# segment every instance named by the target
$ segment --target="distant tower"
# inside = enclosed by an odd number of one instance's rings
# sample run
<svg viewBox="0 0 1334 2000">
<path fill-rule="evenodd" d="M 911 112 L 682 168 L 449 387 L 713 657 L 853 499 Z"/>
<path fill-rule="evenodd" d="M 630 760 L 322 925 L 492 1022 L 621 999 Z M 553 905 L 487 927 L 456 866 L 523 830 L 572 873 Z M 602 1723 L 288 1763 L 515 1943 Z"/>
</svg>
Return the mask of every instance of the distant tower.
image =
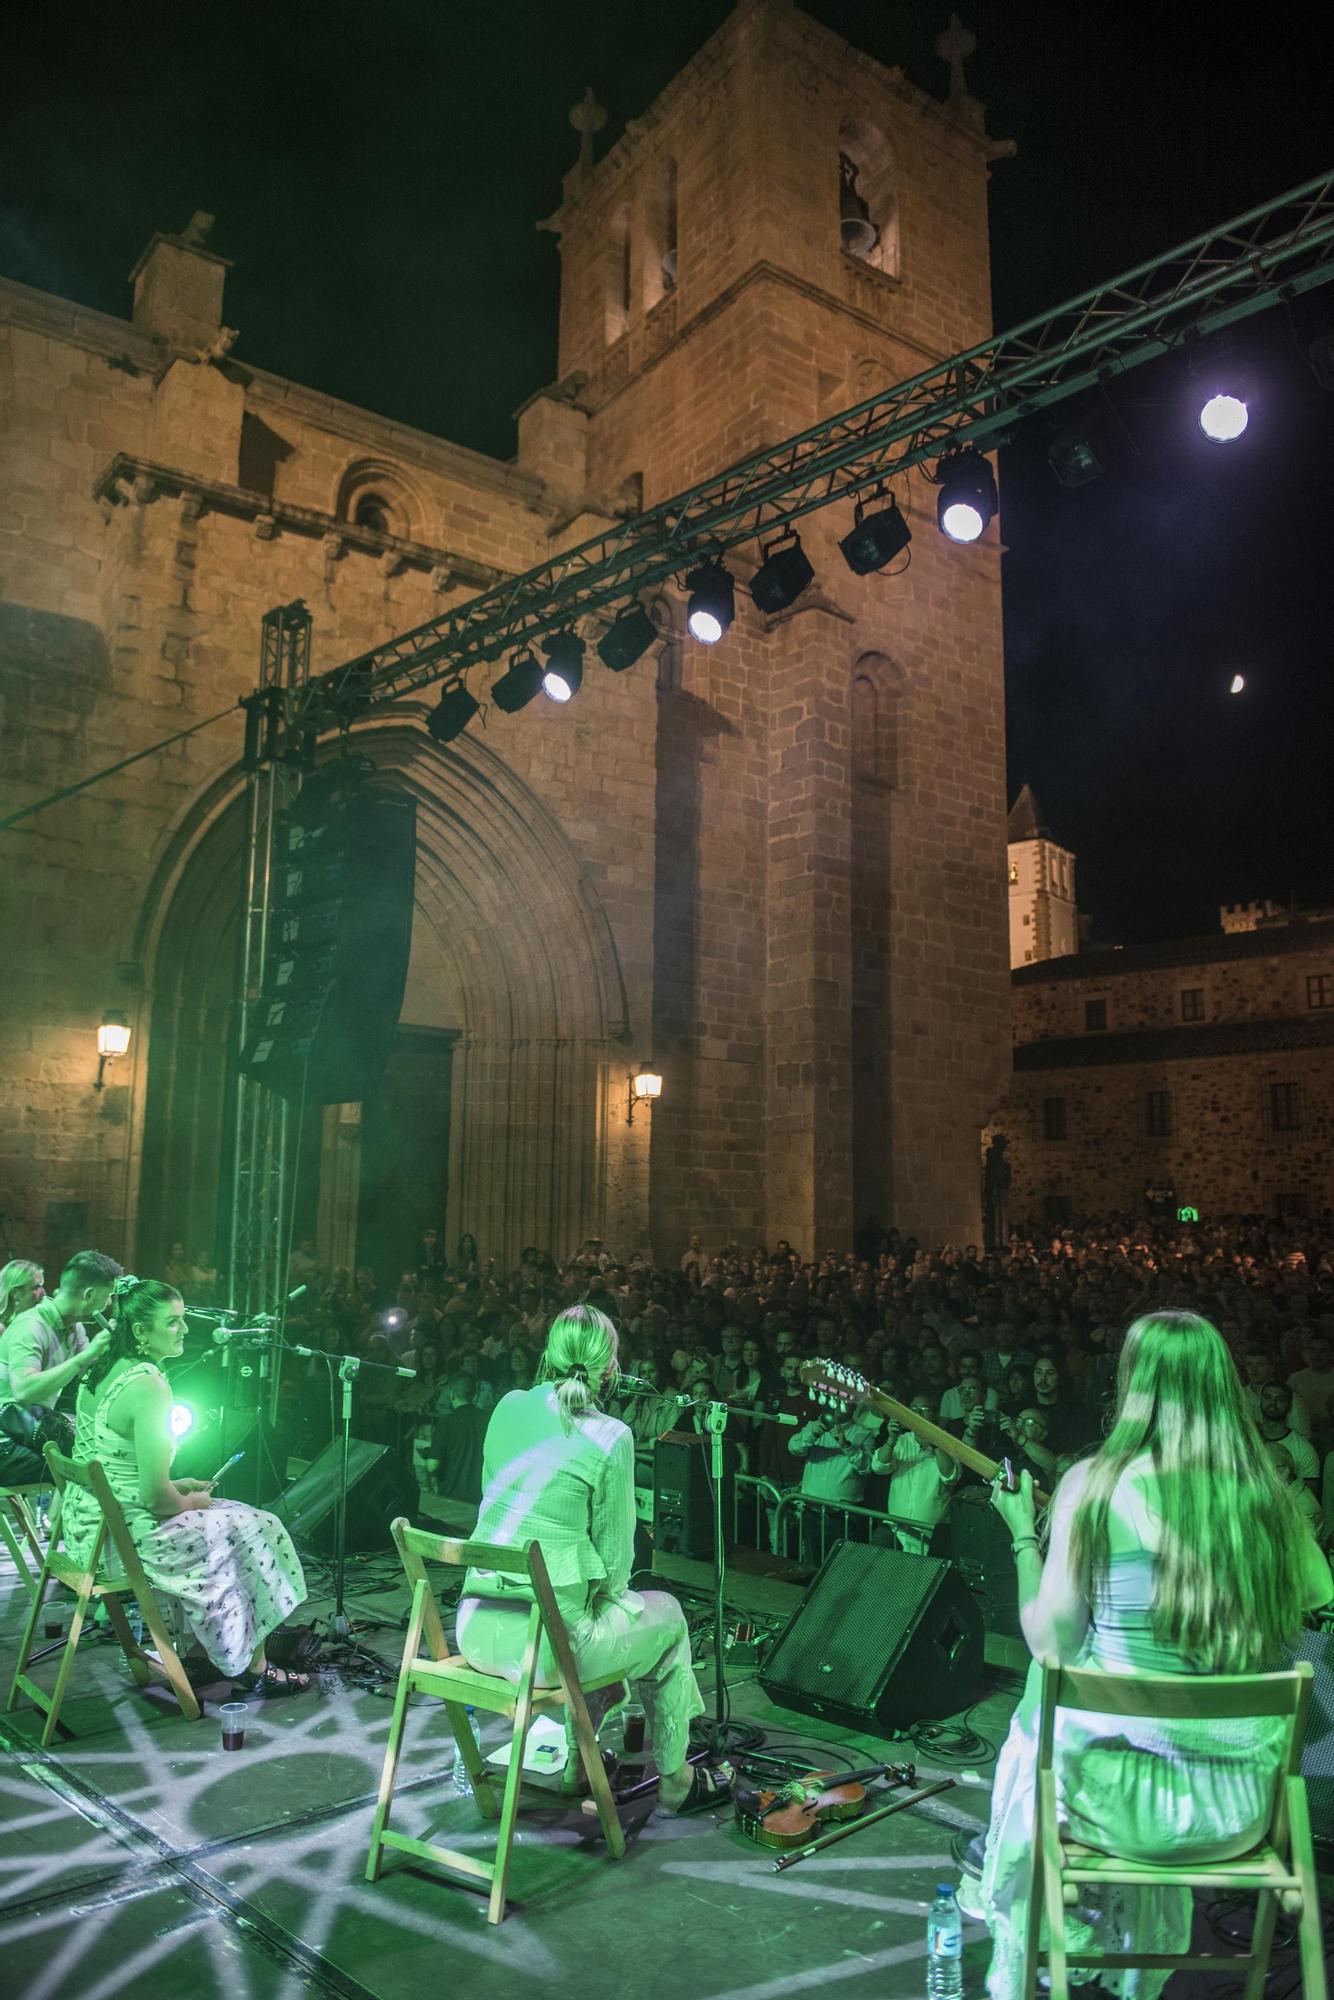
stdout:
<svg viewBox="0 0 1334 2000">
<path fill-rule="evenodd" d="M 1078 916 L 1075 898 L 1075 855 L 1054 842 L 1031 788 L 1025 783 L 1009 814 L 1007 830 L 1008 852 L 1010 952 L 1012 969 L 1027 963 L 1075 953 L 1078 949 Z"/>
</svg>

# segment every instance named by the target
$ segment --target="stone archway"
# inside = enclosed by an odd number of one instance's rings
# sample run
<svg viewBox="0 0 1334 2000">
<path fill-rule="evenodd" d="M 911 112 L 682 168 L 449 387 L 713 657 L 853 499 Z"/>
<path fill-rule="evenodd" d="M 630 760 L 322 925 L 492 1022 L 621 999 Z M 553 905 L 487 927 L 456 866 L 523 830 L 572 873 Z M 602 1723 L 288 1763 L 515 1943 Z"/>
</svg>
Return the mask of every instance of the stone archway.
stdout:
<svg viewBox="0 0 1334 2000">
<path fill-rule="evenodd" d="M 505 1260 L 530 1241 L 563 1256 L 588 1233 L 601 1232 L 606 1193 L 608 1065 L 626 1060 L 627 1000 L 617 950 L 601 903 L 564 832 L 545 806 L 483 742 L 464 739 L 442 752 L 417 728 L 390 721 L 357 731 L 357 747 L 416 800 L 418 836 L 411 994 L 434 1001 L 432 1025 L 455 1030 L 447 1230 L 449 1241 L 468 1228 L 487 1253 Z M 182 1231 L 210 1240 L 222 1210 L 243 834 L 240 780 L 236 775 L 178 835 L 140 925 L 152 1003 L 140 1183 L 138 1254 L 150 1260 Z"/>
</svg>

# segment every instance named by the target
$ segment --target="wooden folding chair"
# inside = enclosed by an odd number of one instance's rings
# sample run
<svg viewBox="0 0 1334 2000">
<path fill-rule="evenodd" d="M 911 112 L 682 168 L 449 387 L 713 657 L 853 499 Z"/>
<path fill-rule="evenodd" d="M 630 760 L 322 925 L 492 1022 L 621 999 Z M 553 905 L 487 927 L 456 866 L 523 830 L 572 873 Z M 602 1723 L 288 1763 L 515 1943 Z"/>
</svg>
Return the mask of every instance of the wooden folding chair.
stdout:
<svg viewBox="0 0 1334 2000">
<path fill-rule="evenodd" d="M 582 1686 L 538 1542 L 519 1548 L 448 1539 L 413 1527 L 402 1517 L 393 1523 L 393 1533 L 412 1592 L 412 1605 L 366 1866 L 367 1880 L 378 1880 L 386 1846 L 434 1863 L 489 1889 L 488 1920 L 498 1925 L 505 1915 L 506 1889 L 521 1790 L 525 1741 L 536 1710 L 566 1710 L 611 1857 L 621 1859 L 626 1845 L 584 1697 L 624 1678 L 613 1673 Z M 480 1812 L 500 1821 L 493 1864 L 388 1830 L 409 1698 L 416 1692 L 443 1700 L 449 1724 L 470 1776 Z M 529 1580 L 534 1596 L 527 1622 L 522 1668 L 517 1684 L 475 1670 L 449 1648 L 423 1560 L 464 1568 L 475 1567 Z M 500 1802 L 466 1713 L 468 1707 L 512 1720 L 508 1767 Z M 552 1688 L 537 1685 L 539 1654 L 544 1635 L 555 1661 L 560 1684 Z"/>
<path fill-rule="evenodd" d="M 186 1718 L 197 1721 L 202 1710 L 170 1638 L 160 1606 L 145 1573 L 121 1509 L 98 1460 L 79 1465 L 48 1444 L 43 1453 L 62 1504 L 67 1487 L 77 1486 L 96 1499 L 101 1518 L 86 1564 L 78 1563 L 60 1547 L 60 1534 L 53 1531 L 39 1575 L 6 1704 L 9 1713 L 24 1694 L 45 1714 L 41 1743 L 48 1747 L 56 1732 L 82 1630 L 91 1600 L 102 1598 L 137 1685 L 146 1686 L 155 1676 L 170 1685 Z M 50 1696 L 32 1680 L 27 1672 L 39 1626 L 44 1598 L 51 1582 L 65 1585 L 75 1594 L 74 1610 Z M 137 1603 L 158 1658 L 150 1657 L 135 1637 L 122 1601 L 129 1596 Z M 109 1545 L 119 1566 L 115 1569 L 104 1561 Z"/>
<path fill-rule="evenodd" d="M 40 1532 L 32 1507 L 40 1494 L 49 1489 L 39 1484 L 0 1486 L 0 1536 L 30 1596 L 35 1596 L 45 1552 Z"/>
<path fill-rule="evenodd" d="M 1035 1994 L 1043 1918 L 1047 1925 L 1051 2000 L 1069 2000 L 1069 1968 L 1185 1968 L 1247 1975 L 1241 2000 L 1262 2000 L 1278 1910 L 1297 1918 L 1304 2000 L 1325 2000 L 1327 1983 L 1307 1796 L 1300 1761 L 1313 1680 L 1312 1664 L 1301 1660 L 1288 1672 L 1239 1676 L 1118 1675 L 1044 1665 L 1039 1728 L 1035 1857 L 1028 1915 L 1024 1994 Z M 1237 1858 L 1178 1866 L 1134 1861 L 1073 1843 L 1061 1834 L 1053 1760 L 1056 1712 L 1062 1707 L 1119 1717 L 1213 1721 L 1282 1716 L 1288 1725 L 1268 1828 L 1255 1847 Z M 1065 1909 L 1077 1905 L 1081 1888 L 1099 1884 L 1200 1888 L 1257 1894 L 1257 1911 L 1249 1956 L 1133 1953 L 1070 1953 L 1067 1943 Z"/>
</svg>

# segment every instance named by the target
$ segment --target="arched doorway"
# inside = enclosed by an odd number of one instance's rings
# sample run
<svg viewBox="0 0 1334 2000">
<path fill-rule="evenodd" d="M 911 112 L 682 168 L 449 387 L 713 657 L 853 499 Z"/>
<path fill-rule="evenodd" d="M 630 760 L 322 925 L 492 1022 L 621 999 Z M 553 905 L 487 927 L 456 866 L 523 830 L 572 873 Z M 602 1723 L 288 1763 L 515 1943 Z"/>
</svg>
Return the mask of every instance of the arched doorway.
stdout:
<svg viewBox="0 0 1334 2000">
<path fill-rule="evenodd" d="M 567 837 L 541 801 L 485 744 L 464 739 L 443 752 L 398 719 L 357 731 L 357 746 L 417 802 L 417 839 L 413 954 L 402 1031 L 449 1038 L 447 1205 L 442 1221 L 451 1244 L 465 1228 L 497 1259 L 511 1258 L 528 1242 L 564 1255 L 586 1234 L 600 1232 L 606 1189 L 607 1067 L 624 1064 L 628 1006 L 618 956 L 602 905 Z M 243 839 L 240 780 L 204 826 L 180 838 L 190 851 L 143 927 L 151 932 L 152 1004 L 137 1240 L 146 1265 L 181 1235 L 217 1242 L 228 1194 L 229 1088 Z M 301 1209 L 340 1235 L 340 1261 L 346 1260 L 348 1218 L 359 1202 L 360 1123 L 330 1110 L 303 1146 Z"/>
</svg>

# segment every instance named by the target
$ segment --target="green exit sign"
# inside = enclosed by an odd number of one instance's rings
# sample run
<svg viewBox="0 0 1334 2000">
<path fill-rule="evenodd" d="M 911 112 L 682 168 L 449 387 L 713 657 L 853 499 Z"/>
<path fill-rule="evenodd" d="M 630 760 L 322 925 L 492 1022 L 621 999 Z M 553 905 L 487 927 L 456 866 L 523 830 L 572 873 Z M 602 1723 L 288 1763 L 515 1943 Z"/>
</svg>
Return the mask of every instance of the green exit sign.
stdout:
<svg viewBox="0 0 1334 2000">
<path fill-rule="evenodd" d="M 1198 1208 L 1191 1206 L 1178 1207 L 1177 1218 L 1179 1222 L 1198 1222 L 1200 1218 Z"/>
</svg>

